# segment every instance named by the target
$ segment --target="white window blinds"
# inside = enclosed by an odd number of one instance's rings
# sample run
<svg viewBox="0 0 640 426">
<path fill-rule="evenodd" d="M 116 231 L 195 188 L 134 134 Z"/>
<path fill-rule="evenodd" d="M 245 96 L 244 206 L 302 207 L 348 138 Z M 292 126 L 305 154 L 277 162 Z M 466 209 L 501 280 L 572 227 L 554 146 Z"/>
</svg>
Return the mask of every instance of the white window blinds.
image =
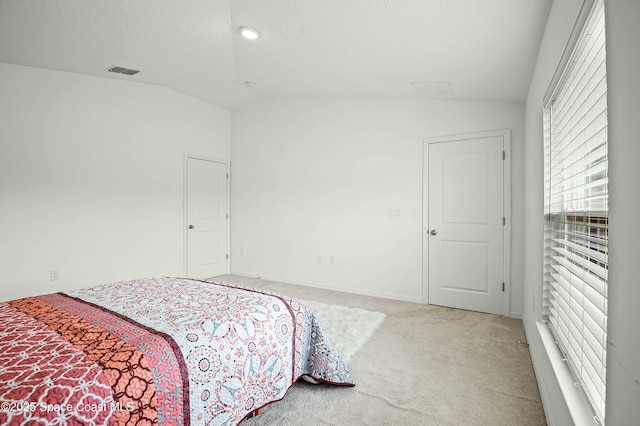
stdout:
<svg viewBox="0 0 640 426">
<path fill-rule="evenodd" d="M 597 419 L 604 424 L 606 376 L 608 242 L 608 173 L 606 64 L 604 8 L 603 1 L 595 1 L 556 86 L 552 89 L 550 98 L 544 112 L 545 141 L 545 233 L 544 316 L 568 364 L 591 404 Z"/>
</svg>

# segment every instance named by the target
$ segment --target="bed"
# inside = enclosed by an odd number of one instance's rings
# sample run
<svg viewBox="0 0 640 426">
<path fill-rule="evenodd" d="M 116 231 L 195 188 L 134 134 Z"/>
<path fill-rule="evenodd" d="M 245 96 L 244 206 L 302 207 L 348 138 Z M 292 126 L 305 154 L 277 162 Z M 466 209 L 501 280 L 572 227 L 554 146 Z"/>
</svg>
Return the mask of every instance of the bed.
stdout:
<svg viewBox="0 0 640 426">
<path fill-rule="evenodd" d="M 281 399 L 299 378 L 336 385 L 353 386 L 352 378 L 312 313 L 303 305 L 287 297 L 223 283 L 179 278 L 151 278 L 121 282 L 0 303 L 0 424 L 88 424 L 235 425 L 256 414 L 258 409 Z"/>
</svg>

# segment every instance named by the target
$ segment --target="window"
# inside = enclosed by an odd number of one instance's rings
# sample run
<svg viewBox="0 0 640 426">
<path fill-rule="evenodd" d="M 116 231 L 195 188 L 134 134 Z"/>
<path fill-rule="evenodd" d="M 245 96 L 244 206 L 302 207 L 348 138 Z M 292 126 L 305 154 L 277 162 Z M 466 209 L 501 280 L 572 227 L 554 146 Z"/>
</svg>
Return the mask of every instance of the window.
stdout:
<svg viewBox="0 0 640 426">
<path fill-rule="evenodd" d="M 543 304 L 543 316 L 579 385 L 584 391 L 599 422 L 604 424 L 606 377 L 608 254 L 608 173 L 606 64 L 604 6 L 602 0 L 587 2 L 581 31 L 574 31 L 573 44 L 568 47 L 545 101 L 544 119 L 545 147 L 545 240 Z"/>
</svg>

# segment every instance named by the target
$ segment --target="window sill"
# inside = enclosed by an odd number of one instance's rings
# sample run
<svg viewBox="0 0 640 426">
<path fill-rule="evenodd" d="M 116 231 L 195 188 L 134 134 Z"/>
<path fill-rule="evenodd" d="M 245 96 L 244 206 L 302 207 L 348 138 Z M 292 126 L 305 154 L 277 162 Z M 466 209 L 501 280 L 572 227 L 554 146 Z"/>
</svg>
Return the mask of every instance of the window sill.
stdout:
<svg viewBox="0 0 640 426">
<path fill-rule="evenodd" d="M 583 392 L 575 386 L 575 380 L 567 364 L 563 360 L 562 354 L 556 344 L 553 336 L 547 325 L 541 322 L 536 322 L 537 329 L 561 392 L 572 419 L 575 425 L 594 425 L 599 424 L 595 421 L 590 407 Z"/>
</svg>

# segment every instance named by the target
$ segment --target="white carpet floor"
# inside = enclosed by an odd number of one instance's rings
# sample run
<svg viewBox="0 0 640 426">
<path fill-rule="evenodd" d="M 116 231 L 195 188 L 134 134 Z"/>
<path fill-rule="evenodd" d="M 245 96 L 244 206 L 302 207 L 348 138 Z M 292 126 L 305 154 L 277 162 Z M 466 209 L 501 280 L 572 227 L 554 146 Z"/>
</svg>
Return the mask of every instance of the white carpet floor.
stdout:
<svg viewBox="0 0 640 426">
<path fill-rule="evenodd" d="M 246 420 L 242 426 L 291 425 L 506 425 L 546 425 L 545 418 L 528 350 L 521 342 L 525 337 L 521 321 L 500 316 L 350 294 L 232 275 L 215 278 L 244 286 L 259 288 L 301 299 L 380 312 L 386 315 L 384 321 L 347 364 L 356 386 L 351 388 L 326 385 L 311 385 L 301 380 L 291 388 L 283 400 L 264 408 L 257 417 Z"/>
</svg>

